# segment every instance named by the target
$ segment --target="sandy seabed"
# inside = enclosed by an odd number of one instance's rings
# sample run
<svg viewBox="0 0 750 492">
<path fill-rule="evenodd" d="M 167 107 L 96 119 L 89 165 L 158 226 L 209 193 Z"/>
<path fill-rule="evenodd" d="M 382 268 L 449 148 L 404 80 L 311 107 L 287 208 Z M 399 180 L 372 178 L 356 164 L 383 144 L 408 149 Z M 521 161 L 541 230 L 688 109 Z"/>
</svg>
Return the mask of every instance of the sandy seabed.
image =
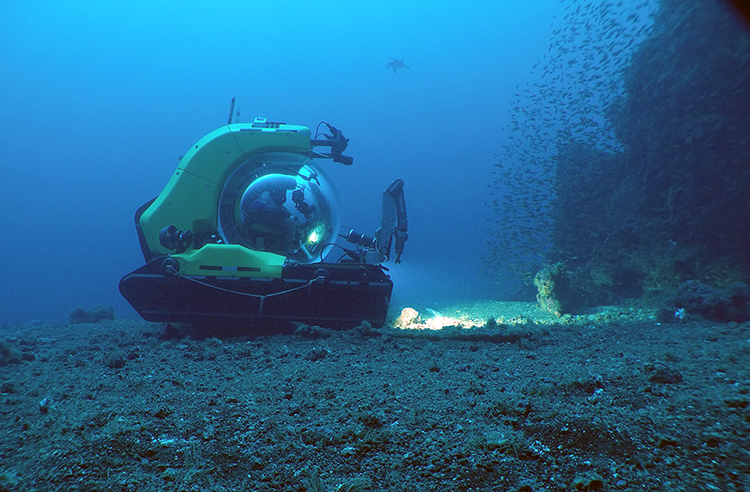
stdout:
<svg viewBox="0 0 750 492">
<path fill-rule="evenodd" d="M 5 326 L 0 333 L 0 491 L 257 491 L 562 491 L 585 490 L 750 491 L 750 323 L 717 324 L 693 319 L 658 325 L 651 312 L 618 307 L 601 308 L 586 315 L 551 319 L 531 304 L 494 302 L 444 306 L 428 315 L 459 319 L 462 326 L 439 329 L 373 329 L 366 325 L 343 331 L 305 326 L 283 333 L 251 333 L 123 320 L 73 325 Z M 492 316 L 498 324 L 466 328 Z"/>
</svg>

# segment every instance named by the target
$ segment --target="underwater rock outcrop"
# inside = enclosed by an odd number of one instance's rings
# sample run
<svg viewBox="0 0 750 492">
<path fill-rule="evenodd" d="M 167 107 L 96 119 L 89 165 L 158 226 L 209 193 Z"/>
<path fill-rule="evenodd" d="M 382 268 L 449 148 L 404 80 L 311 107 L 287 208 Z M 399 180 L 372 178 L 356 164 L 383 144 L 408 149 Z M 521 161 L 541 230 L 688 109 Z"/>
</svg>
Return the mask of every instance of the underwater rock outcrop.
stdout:
<svg viewBox="0 0 750 492">
<path fill-rule="evenodd" d="M 689 281 L 680 285 L 677 290 L 674 305 L 679 309 L 683 309 L 686 313 L 700 316 L 707 319 L 724 322 L 731 321 L 742 322 L 750 320 L 750 286 L 741 282 L 733 282 L 725 288 L 717 288 L 695 281 Z"/>
<path fill-rule="evenodd" d="M 556 241 L 557 204 L 561 197 L 555 181 L 558 150 L 573 141 L 599 150 L 617 154 L 623 150 L 603 112 L 623 91 L 622 68 L 627 64 L 634 49 L 650 30 L 649 15 L 655 10 L 656 0 L 646 0 L 636 3 L 593 2 L 589 0 L 572 0 L 564 3 L 565 15 L 553 23 L 553 33 L 548 54 L 531 69 L 533 81 L 518 87 L 510 109 L 510 120 L 502 132 L 507 136 L 498 150 L 488 204 L 493 214 L 488 232 L 487 251 L 483 258 L 493 275 L 523 279 L 524 286 L 518 288 L 524 299 L 533 299 L 533 276 L 543 265 L 569 259 L 575 255 L 559 256 Z M 581 182 L 573 191 L 584 194 L 593 190 Z M 569 231 L 585 240 L 587 231 Z"/>
<path fill-rule="evenodd" d="M 575 295 L 570 285 L 570 280 L 564 263 L 555 263 L 557 264 L 545 266 L 535 276 L 534 283 L 538 290 L 537 301 L 542 309 L 559 317 L 570 312 L 575 309 L 577 303 Z"/>
<path fill-rule="evenodd" d="M 69 314 L 69 324 L 94 323 L 105 320 L 111 320 L 115 319 L 114 308 L 110 306 L 98 306 L 90 310 L 86 310 L 82 308 L 77 308 Z"/>
<path fill-rule="evenodd" d="M 491 206 L 496 213 L 497 225 L 490 232 L 490 249 L 487 259 L 513 266 L 519 276 L 539 269 L 539 265 L 566 262 L 572 289 L 590 304 L 638 298 L 661 300 L 685 281 L 698 279 L 720 288 L 750 279 L 750 200 L 746 199 L 750 183 L 750 135 L 746 130 L 750 115 L 750 106 L 742 103 L 750 92 L 750 27 L 723 2 L 716 0 L 662 0 L 650 2 L 654 25 L 639 20 L 633 6 L 583 1 L 573 1 L 564 27 L 556 31 L 544 73 L 513 109 L 511 136 L 499 161 Z"/>
<path fill-rule="evenodd" d="M 745 251 L 750 239 L 750 202 L 746 198 L 750 183 L 747 164 L 750 159 L 750 135 L 744 130 L 750 117 L 750 106 L 736 103 L 750 93 L 750 28 L 724 2 L 708 1 L 661 0 L 655 23 L 659 28 L 636 49 L 630 64 L 623 70 L 625 93 L 608 107 L 607 116 L 625 150 L 623 163 L 627 181 L 618 190 L 624 199 L 610 201 L 628 211 L 614 223 L 607 224 L 606 231 L 618 251 L 607 258 L 610 263 L 621 263 L 626 255 L 636 258 L 637 267 L 644 273 L 643 290 L 672 289 L 684 281 L 699 278 L 723 287 L 736 280 L 746 280 L 750 274 L 750 258 Z"/>
</svg>

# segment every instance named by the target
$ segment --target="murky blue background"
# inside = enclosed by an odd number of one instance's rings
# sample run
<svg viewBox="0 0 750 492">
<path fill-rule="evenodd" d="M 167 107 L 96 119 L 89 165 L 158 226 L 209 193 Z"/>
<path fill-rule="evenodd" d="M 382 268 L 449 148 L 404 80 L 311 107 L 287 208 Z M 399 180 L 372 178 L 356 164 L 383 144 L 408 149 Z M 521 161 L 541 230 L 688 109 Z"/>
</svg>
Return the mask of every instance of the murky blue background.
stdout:
<svg viewBox="0 0 750 492">
<path fill-rule="evenodd" d="M 547 49 L 559 3 L 554 0 L 486 2 L 192 2 L 59 2 L 10 0 L 0 3 L 0 126 L 1 168 L 4 186 L 0 198 L 3 238 L 0 321 L 64 321 L 73 308 L 113 304 L 119 317 L 136 316 L 116 290 L 119 279 L 143 263 L 133 224 L 135 208 L 160 193 L 184 152 L 198 139 L 226 122 L 230 100 L 235 95 L 242 122 L 258 117 L 313 127 L 322 119 L 340 128 L 351 141 L 347 154 L 356 160 L 351 168 L 325 161 L 341 195 L 343 223 L 370 233 L 378 226 L 381 192 L 396 176 L 405 179 L 410 235 L 402 265 L 392 267 L 396 301 L 460 295 L 492 296 L 502 285 L 480 276 L 489 174 L 502 139 L 512 93 L 529 77 L 530 69 Z M 411 67 L 395 74 L 384 66 L 394 56 Z"/>
</svg>

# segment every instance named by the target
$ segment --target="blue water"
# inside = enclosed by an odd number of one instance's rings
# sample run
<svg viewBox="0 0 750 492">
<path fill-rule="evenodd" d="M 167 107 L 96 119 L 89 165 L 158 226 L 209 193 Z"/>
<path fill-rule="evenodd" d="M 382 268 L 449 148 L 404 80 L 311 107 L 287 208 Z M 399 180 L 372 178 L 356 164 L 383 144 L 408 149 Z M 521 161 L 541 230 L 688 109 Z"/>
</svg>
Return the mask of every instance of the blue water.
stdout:
<svg viewBox="0 0 750 492">
<path fill-rule="evenodd" d="M 0 3 L 0 126 L 1 168 L 5 186 L 0 196 L 4 258 L 0 279 L 0 322 L 63 322 L 73 308 L 113 305 L 119 318 L 137 316 L 116 290 L 119 279 L 143 263 L 133 224 L 135 209 L 161 192 L 181 156 L 195 141 L 226 122 L 230 100 L 236 96 L 242 122 L 258 117 L 313 127 L 323 119 L 337 126 L 352 140 L 347 153 L 355 158 L 352 168 L 324 162 L 340 192 L 344 224 L 370 232 L 378 226 L 381 192 L 396 176 L 405 179 L 410 232 L 402 267 L 394 266 L 395 297 L 408 302 L 410 295 L 451 294 L 459 284 L 465 296 L 469 285 L 479 295 L 492 297 L 503 285 L 480 277 L 489 172 L 502 139 L 497 130 L 506 123 L 511 95 L 548 48 L 553 17 L 561 7 L 556 0 L 485 2 L 221 2 L 60 2 L 8 0 Z M 393 56 L 410 66 L 395 73 L 385 67 Z"/>
</svg>

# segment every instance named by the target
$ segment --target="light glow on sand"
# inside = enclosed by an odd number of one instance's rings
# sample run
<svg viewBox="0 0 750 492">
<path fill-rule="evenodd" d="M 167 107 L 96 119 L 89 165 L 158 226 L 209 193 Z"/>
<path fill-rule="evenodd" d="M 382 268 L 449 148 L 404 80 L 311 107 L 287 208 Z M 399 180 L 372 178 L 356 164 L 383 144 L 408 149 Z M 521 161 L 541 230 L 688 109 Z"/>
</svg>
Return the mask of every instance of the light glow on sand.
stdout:
<svg viewBox="0 0 750 492">
<path fill-rule="evenodd" d="M 420 315 L 420 313 L 412 308 L 406 308 L 402 310 L 400 315 L 394 323 L 394 327 L 399 329 L 420 330 L 440 330 L 446 327 L 458 327 L 466 329 L 478 327 L 483 323 L 465 319 L 460 319 L 442 315 L 432 310 L 428 309 L 429 313 L 429 317 Z"/>
</svg>

